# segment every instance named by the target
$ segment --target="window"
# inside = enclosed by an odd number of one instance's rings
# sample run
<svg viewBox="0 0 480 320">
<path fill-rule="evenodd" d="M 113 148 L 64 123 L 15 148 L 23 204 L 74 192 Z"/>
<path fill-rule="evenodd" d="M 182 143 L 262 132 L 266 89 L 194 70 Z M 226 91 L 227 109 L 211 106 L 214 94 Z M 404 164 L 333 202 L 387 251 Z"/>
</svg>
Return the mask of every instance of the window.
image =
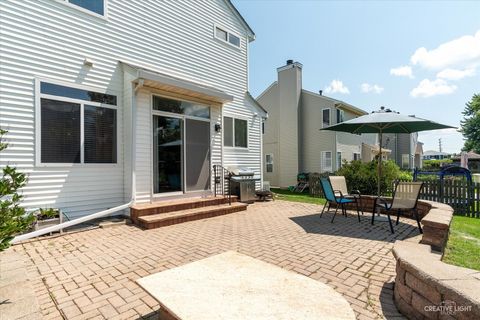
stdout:
<svg viewBox="0 0 480 320">
<path fill-rule="evenodd" d="M 223 28 L 216 26 L 215 25 L 214 37 L 218 39 L 225 42 L 230 44 L 236 47 L 240 47 L 240 37 L 232 33 L 227 31 Z"/>
<path fill-rule="evenodd" d="M 359 153 L 353 153 L 353 160 L 356 161 L 360 161 L 361 159 L 361 154 Z"/>
<path fill-rule="evenodd" d="M 330 109 L 323 109 L 322 112 L 322 119 L 323 127 L 326 127 L 330 126 Z"/>
<path fill-rule="evenodd" d="M 165 98 L 158 96 L 153 96 L 153 110 L 175 113 L 195 117 L 210 119 L 210 107 L 206 105 L 184 101 L 182 101 Z"/>
<path fill-rule="evenodd" d="M 337 117 L 337 123 L 340 123 L 344 121 L 344 110 L 338 109 L 336 109 Z"/>
<path fill-rule="evenodd" d="M 246 120 L 229 117 L 224 117 L 224 146 L 229 147 L 248 148 L 248 121 Z"/>
<path fill-rule="evenodd" d="M 341 168 L 342 164 L 342 154 L 341 152 L 337 152 L 337 170 Z"/>
<path fill-rule="evenodd" d="M 322 151 L 321 156 L 322 154 L 321 161 L 321 171 L 324 172 L 332 172 L 332 152 L 330 151 Z"/>
<path fill-rule="evenodd" d="M 40 135 L 39 139 L 40 145 L 40 163 L 61 163 L 65 164 L 84 163 L 117 163 L 117 117 L 116 96 L 97 92 L 44 82 L 40 82 Z"/>
<path fill-rule="evenodd" d="M 409 167 L 409 160 L 410 158 L 409 154 L 402 154 L 402 168 L 404 169 L 408 169 Z"/>
<path fill-rule="evenodd" d="M 268 173 L 272 173 L 273 171 L 273 154 L 266 154 L 265 165 L 266 163 L 266 172 Z"/>
<path fill-rule="evenodd" d="M 105 14 L 105 4 L 106 0 L 63 0 L 74 5 L 82 8 L 91 12 L 104 16 Z"/>
</svg>

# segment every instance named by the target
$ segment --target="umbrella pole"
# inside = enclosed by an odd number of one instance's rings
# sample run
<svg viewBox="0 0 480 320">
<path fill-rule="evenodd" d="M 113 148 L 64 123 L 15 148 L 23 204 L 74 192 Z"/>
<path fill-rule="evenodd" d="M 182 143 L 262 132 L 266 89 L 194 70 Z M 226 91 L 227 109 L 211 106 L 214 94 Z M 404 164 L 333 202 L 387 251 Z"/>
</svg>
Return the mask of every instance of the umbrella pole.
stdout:
<svg viewBox="0 0 480 320">
<path fill-rule="evenodd" d="M 377 194 L 380 198 L 381 194 L 381 183 L 380 179 L 382 172 L 382 129 L 380 129 L 379 136 L 379 149 L 378 168 L 377 187 Z"/>
</svg>

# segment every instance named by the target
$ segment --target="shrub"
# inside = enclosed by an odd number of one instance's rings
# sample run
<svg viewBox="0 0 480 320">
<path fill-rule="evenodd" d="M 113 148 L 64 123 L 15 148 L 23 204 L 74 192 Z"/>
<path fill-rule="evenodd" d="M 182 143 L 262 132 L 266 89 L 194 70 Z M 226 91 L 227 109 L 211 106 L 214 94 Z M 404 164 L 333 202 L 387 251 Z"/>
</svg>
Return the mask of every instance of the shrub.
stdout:
<svg viewBox="0 0 480 320">
<path fill-rule="evenodd" d="M 16 234 L 20 233 L 28 229 L 34 221 L 34 216 L 31 214 L 26 214 L 25 208 L 21 207 L 20 204 L 22 197 L 18 192 L 19 189 L 25 186 L 27 182 L 26 175 L 17 171 L 15 167 L 6 166 L 1 170 L 2 174 L 0 178 L 0 251 L 4 250 L 10 246 L 10 242 Z M 0 129 L 0 152 L 7 148 L 7 144 L 3 142 L 2 138 L 6 131 Z"/>
<path fill-rule="evenodd" d="M 440 170 L 442 166 L 444 166 L 449 165 L 453 163 L 453 160 L 449 159 L 445 159 L 439 160 L 431 159 L 433 160 L 424 160 L 423 162 L 423 166 L 422 170 L 425 171 L 436 171 Z"/>
<path fill-rule="evenodd" d="M 359 161 L 344 162 L 342 166 L 335 174 L 345 176 L 348 186 L 352 190 L 359 190 L 362 194 L 377 195 L 378 167 L 378 162 L 376 160 L 366 163 Z M 408 172 L 402 171 L 393 161 L 389 160 L 387 161 L 382 161 L 382 167 L 381 186 L 382 194 L 391 194 L 393 190 L 393 182 L 398 179 L 411 181 L 413 176 Z"/>
</svg>

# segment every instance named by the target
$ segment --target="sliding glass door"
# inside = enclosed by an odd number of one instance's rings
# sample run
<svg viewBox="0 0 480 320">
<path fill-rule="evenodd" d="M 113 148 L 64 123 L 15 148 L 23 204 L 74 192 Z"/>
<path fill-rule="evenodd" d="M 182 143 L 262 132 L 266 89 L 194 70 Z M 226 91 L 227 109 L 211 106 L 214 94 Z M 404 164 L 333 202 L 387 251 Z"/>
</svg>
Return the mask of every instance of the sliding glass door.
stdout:
<svg viewBox="0 0 480 320">
<path fill-rule="evenodd" d="M 178 193 L 205 191 L 210 189 L 210 177 L 211 173 L 210 162 L 211 149 L 210 132 L 211 125 L 210 120 L 210 110 L 208 106 L 200 105 L 154 96 L 153 103 L 153 194 Z"/>
<path fill-rule="evenodd" d="M 179 118 L 159 116 L 153 116 L 153 175 L 153 185 L 154 193 L 178 192 L 183 190 L 183 158 L 184 148 L 183 144 L 184 136 L 183 137 L 184 125 L 183 120 Z"/>
</svg>

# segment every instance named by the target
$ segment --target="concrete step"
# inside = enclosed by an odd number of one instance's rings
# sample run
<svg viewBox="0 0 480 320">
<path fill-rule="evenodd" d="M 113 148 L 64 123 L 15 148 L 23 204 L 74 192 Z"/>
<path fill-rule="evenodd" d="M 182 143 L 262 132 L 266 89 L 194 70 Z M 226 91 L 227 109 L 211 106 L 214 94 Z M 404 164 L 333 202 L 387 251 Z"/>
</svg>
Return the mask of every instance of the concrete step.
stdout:
<svg viewBox="0 0 480 320">
<path fill-rule="evenodd" d="M 247 208 L 247 204 L 238 202 L 235 202 L 230 205 L 226 204 L 215 205 L 196 208 L 156 214 L 143 216 L 139 217 L 136 224 L 145 229 L 152 229 L 175 224 L 207 218 L 213 217 L 246 210 Z"/>
<path fill-rule="evenodd" d="M 164 213 L 173 212 L 190 209 L 200 208 L 224 204 L 229 204 L 229 198 L 221 196 L 213 197 L 201 198 L 195 198 L 172 200 L 168 200 L 149 203 L 137 204 L 131 207 L 130 211 L 130 215 L 132 222 L 136 224 L 139 217 Z M 237 202 L 237 196 L 232 196 L 231 199 L 232 203 Z"/>
</svg>

